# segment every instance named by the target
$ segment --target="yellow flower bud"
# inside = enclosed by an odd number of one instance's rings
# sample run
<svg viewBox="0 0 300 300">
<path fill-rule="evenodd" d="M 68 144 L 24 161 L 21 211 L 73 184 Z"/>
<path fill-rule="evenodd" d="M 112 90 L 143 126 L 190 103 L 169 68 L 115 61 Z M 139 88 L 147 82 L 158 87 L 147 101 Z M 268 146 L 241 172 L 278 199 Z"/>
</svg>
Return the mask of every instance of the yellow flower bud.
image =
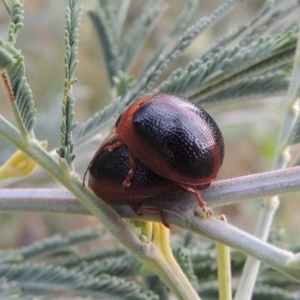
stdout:
<svg viewBox="0 0 300 300">
<path fill-rule="evenodd" d="M 18 150 L 0 167 L 0 181 L 8 178 L 15 177 L 24 177 L 32 173 L 38 164 L 22 151 Z"/>
</svg>

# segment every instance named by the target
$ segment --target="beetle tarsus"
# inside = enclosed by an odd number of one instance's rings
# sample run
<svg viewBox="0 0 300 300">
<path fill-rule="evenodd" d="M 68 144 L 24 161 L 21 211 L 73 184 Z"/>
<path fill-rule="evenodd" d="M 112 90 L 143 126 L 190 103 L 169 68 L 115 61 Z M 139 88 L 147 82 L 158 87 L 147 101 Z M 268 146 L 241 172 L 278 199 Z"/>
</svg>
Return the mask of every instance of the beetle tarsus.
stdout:
<svg viewBox="0 0 300 300">
<path fill-rule="evenodd" d="M 137 166 L 136 167 L 136 162 L 133 156 L 131 151 L 128 152 L 129 160 L 129 164 L 131 168 L 128 173 L 124 181 L 123 182 L 123 186 L 129 187 L 131 184 L 131 180 L 135 173 Z"/>
<path fill-rule="evenodd" d="M 208 218 L 209 218 L 213 216 L 213 212 L 211 208 L 206 207 L 206 202 L 204 201 L 203 200 L 198 190 L 196 190 L 196 192 L 194 194 L 197 200 L 199 205 L 202 209 L 207 219 Z"/>
<path fill-rule="evenodd" d="M 160 209 L 160 213 L 162 224 L 169 229 L 170 229 L 173 227 L 168 223 L 166 214 L 165 213 L 162 209 Z"/>
<path fill-rule="evenodd" d="M 189 186 L 181 185 L 182 188 L 187 191 L 193 194 L 198 202 L 199 206 L 200 207 L 202 208 L 204 215 L 205 213 L 206 218 L 209 218 L 213 216 L 213 212 L 212 209 L 206 207 L 206 202 L 204 201 L 203 200 L 197 188 L 198 187 L 193 187 Z"/>
</svg>

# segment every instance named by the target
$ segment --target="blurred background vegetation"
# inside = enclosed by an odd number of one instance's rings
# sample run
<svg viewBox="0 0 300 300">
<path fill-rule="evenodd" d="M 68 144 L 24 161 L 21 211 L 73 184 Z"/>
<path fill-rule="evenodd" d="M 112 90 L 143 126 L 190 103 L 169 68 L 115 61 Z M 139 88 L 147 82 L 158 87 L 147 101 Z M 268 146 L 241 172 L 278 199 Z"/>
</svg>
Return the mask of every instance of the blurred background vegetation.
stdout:
<svg viewBox="0 0 300 300">
<path fill-rule="evenodd" d="M 32 89 L 37 109 L 37 121 L 36 132 L 38 139 L 48 139 L 50 150 L 59 146 L 61 110 L 61 100 L 63 92 L 63 75 L 65 10 L 66 5 L 65 1 L 53 0 L 33 0 L 25 2 L 25 24 L 19 35 L 16 45 L 25 57 L 27 79 Z M 228 104 L 208 110 L 222 129 L 226 146 L 226 152 L 224 164 L 218 179 L 233 177 L 271 170 L 277 137 L 283 117 L 284 97 L 246 103 Z M 76 99 L 76 120 L 82 122 L 109 103 L 112 97 L 101 50 L 91 22 L 86 12 L 97 5 L 97 0 L 87 0 L 81 2 L 84 7 L 81 28 L 80 26 L 79 65 L 76 75 L 79 81 L 74 87 L 74 95 Z M 56 233 L 64 233 L 99 223 L 95 217 L 66 215 L 7 213 L 0 213 L 0 248 L 4 249 L 20 247 Z M 166 78 L 175 67 L 183 66 L 202 53 L 219 37 L 238 25 L 250 19 L 262 7 L 263 1 L 253 0 L 240 5 L 227 16 L 193 42 L 179 59 L 175 60 L 161 79 Z M 154 52 L 159 41 L 183 6 L 185 1 L 169 0 L 169 9 L 155 28 L 141 52 L 132 69 L 133 75 L 138 74 Z M 231 205 L 220 211 L 228 217 L 229 222 L 249 232 L 253 233 L 261 201 L 256 200 L 240 205 Z M 296 203 L 285 199 L 281 204 L 273 225 L 277 232 L 284 233 L 284 241 L 292 241 L 297 230 L 298 215 L 296 211 Z M 33 175 L 22 180 L 1 182 L 0 187 L 29 187 L 33 188 L 58 187 L 56 182 L 41 169 L 37 169 Z M 94 153 L 81 151 L 74 162 L 81 176 Z M 221 1 L 201 1 L 195 17 L 207 15 L 222 2 Z M 4 139 L 0 139 L 0 164 L 4 163 L 15 149 Z M 0 5 L 0 37 L 6 39 L 9 17 L 4 7 Z M 129 12 L 128 25 L 140 12 L 144 1 L 132 1 Z M 0 93 L 1 114 L 9 119 L 13 119 L 8 103 L 1 88 Z M 172 231 L 180 233 L 175 227 Z M 107 241 L 114 243 L 113 239 Z"/>
</svg>

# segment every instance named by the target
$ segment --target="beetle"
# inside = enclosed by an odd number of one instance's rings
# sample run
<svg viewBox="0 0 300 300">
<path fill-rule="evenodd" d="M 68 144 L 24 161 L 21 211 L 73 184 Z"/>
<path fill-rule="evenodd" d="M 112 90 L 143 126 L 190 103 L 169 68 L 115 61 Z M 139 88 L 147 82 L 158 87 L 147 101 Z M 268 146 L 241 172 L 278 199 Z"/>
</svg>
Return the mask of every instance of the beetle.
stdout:
<svg viewBox="0 0 300 300">
<path fill-rule="evenodd" d="M 139 99 L 129 106 L 118 118 L 108 143 L 103 149 L 113 152 L 126 145 L 128 152 L 129 169 L 123 181 L 122 185 L 129 188 L 116 192 L 120 197 L 127 193 L 131 193 L 130 187 L 133 183 L 133 179 L 137 171 L 137 162 L 142 162 L 146 167 L 162 177 L 171 181 L 184 190 L 193 193 L 203 211 L 208 218 L 212 215 L 212 211 L 206 208 L 206 203 L 202 200 L 199 190 L 208 188 L 217 175 L 224 159 L 224 143 L 222 133 L 213 119 L 204 109 L 191 103 L 187 99 L 177 95 L 161 93 Z M 96 183 L 92 183 L 93 188 L 96 189 Z M 141 193 L 147 193 L 144 189 Z"/>
<path fill-rule="evenodd" d="M 107 151 L 109 146 L 118 142 L 118 136 L 114 135 L 110 135 L 101 145 L 94 156 L 88 167 L 89 175 L 88 185 L 97 196 L 108 201 L 126 201 L 137 215 L 141 215 L 145 212 L 160 215 L 162 222 L 166 227 L 170 228 L 164 211 L 160 208 L 149 208 L 141 206 L 144 199 L 156 196 L 167 195 L 184 191 L 176 183 L 157 174 L 143 164 L 138 158 L 133 156 L 135 164 L 135 171 L 131 179 L 131 183 L 129 187 L 124 187 L 123 182 L 131 168 L 129 157 L 129 148 L 124 144 L 112 151 Z"/>
</svg>

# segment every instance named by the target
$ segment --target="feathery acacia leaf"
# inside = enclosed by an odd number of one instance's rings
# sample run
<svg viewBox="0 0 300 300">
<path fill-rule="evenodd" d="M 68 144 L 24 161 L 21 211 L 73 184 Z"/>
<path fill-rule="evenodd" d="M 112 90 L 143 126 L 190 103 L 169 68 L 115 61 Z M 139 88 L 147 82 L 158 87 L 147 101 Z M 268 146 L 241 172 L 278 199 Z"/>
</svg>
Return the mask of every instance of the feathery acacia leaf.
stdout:
<svg viewBox="0 0 300 300">
<path fill-rule="evenodd" d="M 201 58 L 194 61 L 185 68 L 175 70 L 168 79 L 161 84 L 154 92 L 167 92 L 183 94 L 198 102 L 205 98 L 230 87 L 245 79 L 274 68 L 292 61 L 295 49 L 297 36 L 297 32 L 287 32 L 285 34 L 263 39 L 253 43 L 246 47 L 235 47 L 229 50 L 226 50 L 221 53 L 216 54 L 210 59 L 203 64 Z"/>
<path fill-rule="evenodd" d="M 28 260 L 39 257 L 49 257 L 54 255 L 62 251 L 65 251 L 70 248 L 70 247 L 79 243 L 85 242 L 96 239 L 100 237 L 100 232 L 96 230 L 88 229 L 84 229 L 69 235 L 70 236 L 64 237 L 60 235 L 55 235 L 49 238 L 44 239 L 36 242 L 28 246 L 20 248 L 16 250 L 9 250 L 0 252 L 0 263 L 19 262 Z"/>
<path fill-rule="evenodd" d="M 150 274 L 145 277 L 146 285 L 147 283 L 147 288 L 152 291 L 159 296 L 159 299 L 168 299 L 169 295 L 168 294 L 168 290 L 167 286 L 163 283 L 157 275 L 153 274 Z"/>
<path fill-rule="evenodd" d="M 290 129 L 292 130 L 291 135 L 288 142 L 290 145 L 294 145 L 299 143 L 300 141 L 300 117 L 298 115 L 294 115 L 294 124 L 291 124 L 292 129 L 291 127 Z"/>
<path fill-rule="evenodd" d="M 215 93 L 210 96 L 206 98 L 202 98 L 200 102 L 196 102 L 206 107 L 229 102 L 251 101 L 253 100 L 272 97 L 275 96 L 285 95 L 288 88 L 289 82 L 289 78 L 286 73 L 286 72 L 278 70 L 279 71 L 274 71 L 268 72 L 264 74 L 246 79 L 219 92 Z"/>
<path fill-rule="evenodd" d="M 297 291 L 289 291 L 288 289 L 284 288 L 279 288 L 275 286 L 264 285 L 258 284 L 255 288 L 254 290 L 252 299 L 255 300 L 268 299 L 289 300 L 295 300 L 299 299 L 300 295 L 300 292 L 296 290 Z"/>
<path fill-rule="evenodd" d="M 31 89 L 26 81 L 25 74 L 25 68 L 24 59 L 22 55 L 16 50 L 12 44 L 0 40 L 0 48 L 3 54 L 5 53 L 6 57 L 3 57 L 3 60 L 6 65 L 5 71 L 0 75 L 7 93 L 14 112 L 20 128 L 22 132 L 26 133 L 30 133 L 32 131 L 35 121 L 34 117 L 35 113 L 33 98 Z M 7 55 L 8 52 L 10 55 L 10 59 Z M 5 63 L 4 58 L 6 61 Z"/>
<path fill-rule="evenodd" d="M 136 99 L 142 94 L 148 91 L 152 88 L 154 84 L 157 80 L 159 76 L 172 61 L 181 53 L 186 49 L 194 38 L 204 31 L 207 27 L 211 25 L 217 20 L 218 20 L 232 9 L 239 1 L 233 0 L 224 1 L 209 17 L 203 17 L 197 22 L 193 25 L 186 29 L 184 33 L 179 37 L 179 40 L 174 43 L 170 46 L 165 49 L 158 58 L 151 66 L 152 67 L 147 67 L 145 72 L 141 75 L 138 81 L 137 86 L 134 90 L 127 104 L 129 104 Z"/>
<path fill-rule="evenodd" d="M 28 295 L 24 295 L 21 288 L 18 284 L 17 282 L 9 282 L 4 278 L 0 278 L 0 299 L 11 300 L 20 300 L 18 299 L 27 300 L 34 300 L 33 296 Z"/>
<path fill-rule="evenodd" d="M 121 36 L 124 25 L 127 15 L 131 0 L 119 0 L 115 2 L 115 24 L 117 40 L 120 40 L 120 36 Z"/>
<path fill-rule="evenodd" d="M 189 22 L 192 16 L 195 12 L 196 11 L 196 7 L 199 3 L 199 1 L 197 0 L 187 0 L 185 4 L 183 9 L 181 13 L 175 21 L 173 27 L 170 32 L 170 36 L 176 36 L 181 33 L 184 28 L 186 28 L 186 24 Z"/>
<path fill-rule="evenodd" d="M 13 55 L 7 50 L 6 51 L 5 45 L 6 43 L 0 39 L 0 72 L 10 66 L 14 64 L 16 61 Z"/>
<path fill-rule="evenodd" d="M 244 33 L 244 36 L 239 44 L 241 46 L 246 46 L 262 37 L 263 33 L 265 33 L 267 28 L 268 30 L 274 22 L 275 24 L 275 19 L 280 20 L 280 10 L 283 5 L 277 6 L 279 1 L 270 1 L 266 1 L 258 13 L 251 19 L 249 21 L 238 26 L 238 28 L 221 37 L 207 52 L 200 56 L 204 62 L 218 52 L 224 49 L 224 47 L 239 37 L 240 39 Z"/>
<path fill-rule="evenodd" d="M 11 24 L 10 22 L 8 41 L 13 44 L 15 43 L 18 33 L 18 32 L 23 26 L 24 14 L 23 5 L 23 1 L 15 0 L 11 0 L 11 5 L 8 11 L 9 11 L 11 18 Z"/>
<path fill-rule="evenodd" d="M 71 92 L 71 88 L 73 84 L 77 81 L 73 76 L 76 68 L 78 64 L 77 58 L 78 46 L 78 31 L 80 23 L 81 17 L 81 8 L 77 7 L 77 0 L 69 0 L 69 6 L 66 11 L 66 18 L 65 41 L 66 52 L 65 57 L 65 73 L 64 94 L 62 106 L 62 113 L 61 136 L 61 147 L 57 151 L 58 154 L 62 159 L 63 157 L 70 166 L 75 158 L 74 149 L 74 145 L 72 136 L 72 132 L 78 124 L 74 120 L 75 115 L 74 110 L 74 106 L 75 100 Z"/>
<path fill-rule="evenodd" d="M 167 6 L 162 2 L 165 0 L 152 0 L 145 5 L 143 10 L 136 20 L 135 20 L 126 34 L 123 42 L 120 48 L 119 67 L 123 72 L 128 70 L 131 65 L 134 58 L 136 58 L 138 53 L 149 34 L 156 23 L 165 11 Z"/>
<path fill-rule="evenodd" d="M 194 273 L 193 264 L 191 259 L 191 255 L 190 251 L 186 248 L 182 247 L 178 247 L 172 251 L 178 263 L 190 282 L 195 284 L 197 279 Z"/>
<path fill-rule="evenodd" d="M 120 97 L 117 98 L 102 110 L 89 119 L 84 123 L 79 125 L 75 132 L 74 137 L 76 144 L 81 144 L 85 141 L 91 138 L 100 132 L 108 126 L 112 125 L 113 123 L 126 107 L 126 103 Z"/>
<path fill-rule="evenodd" d="M 75 267 L 82 263 L 92 263 L 96 261 L 99 261 L 103 259 L 108 258 L 112 259 L 123 256 L 127 253 L 125 249 L 121 247 L 116 247 L 118 248 L 108 249 L 95 249 L 85 254 L 76 254 L 68 255 L 67 257 L 60 259 L 55 263 L 56 265 L 68 268 Z"/>
<path fill-rule="evenodd" d="M 21 286 L 23 291 L 34 291 L 35 294 L 40 294 L 42 295 L 51 293 L 62 292 L 66 294 L 71 293 L 78 293 L 79 295 L 94 296 L 101 297 L 101 296 L 111 297 L 116 299 L 145 300 L 147 299 L 158 300 L 158 297 L 150 291 L 141 292 L 139 286 L 132 282 L 105 274 L 96 277 L 80 272 L 77 270 L 70 270 L 57 266 L 33 263 L 24 263 L 22 264 L 2 264 L 0 267 L 0 278 L 5 278 L 9 283 L 10 281 L 17 282 L 19 286 Z"/>
<path fill-rule="evenodd" d="M 183 29 L 186 29 L 185 23 L 187 22 L 190 16 L 194 13 L 195 7 L 198 2 L 198 0 L 190 0 L 185 3 L 183 11 L 179 17 L 174 20 L 174 24 L 166 38 L 160 41 L 160 44 L 158 45 L 156 50 L 149 62 L 146 65 L 143 72 L 138 77 L 142 78 L 149 69 L 159 61 L 162 54 L 162 53 L 166 52 L 170 44 L 174 43 L 174 39 L 178 37 L 178 33 L 179 35 Z"/>
<path fill-rule="evenodd" d="M 1 78 L 13 111 L 24 142 L 27 141 L 28 135 L 32 132 L 35 121 L 35 114 L 34 103 L 31 89 L 26 81 L 24 58 L 19 51 L 14 48 L 14 44 L 16 40 L 19 29 L 23 27 L 23 16 L 24 12 L 23 7 L 23 2 L 15 0 L 12 0 L 10 6 L 6 2 L 7 11 L 10 13 L 11 19 L 9 30 L 8 43 L 0 41 L 0 48 L 4 49 L 12 55 L 14 59 L 14 64 L 7 65 L 5 71 L 1 73 Z"/>
<path fill-rule="evenodd" d="M 273 286 L 257 284 L 254 289 L 253 294 L 251 298 L 253 300 L 267 300 L 271 299 L 278 300 L 297 300 L 299 297 L 299 292 L 297 291 L 290 291 L 284 288 L 279 288 L 275 286 Z M 207 284 L 203 284 L 197 289 L 198 293 L 202 295 L 206 299 L 215 299 L 218 297 L 219 291 L 219 286 L 217 281 L 213 282 L 208 282 Z"/>
<path fill-rule="evenodd" d="M 142 265 L 134 256 L 130 255 L 126 255 L 120 258 L 109 258 L 95 261 L 91 264 L 87 264 L 83 263 L 76 268 L 81 272 L 94 276 L 98 276 L 102 274 L 107 274 L 111 276 L 125 277 L 129 277 L 134 276 L 139 274 L 140 269 Z"/>
<path fill-rule="evenodd" d="M 118 56 L 119 52 L 117 35 L 116 28 L 114 24 L 115 20 L 115 17 L 111 10 L 110 10 L 108 5 L 101 5 L 101 1 L 99 1 L 99 5 L 96 10 L 89 11 L 89 15 L 92 21 L 100 42 L 104 56 L 104 62 L 105 60 L 108 75 L 111 85 L 113 84 L 112 78 L 116 76 L 118 69 Z"/>
<path fill-rule="evenodd" d="M 125 95 L 130 92 L 135 83 L 134 77 L 128 74 L 121 71 L 119 71 L 115 77 L 113 79 L 114 84 L 117 96 L 123 97 L 127 96 Z"/>
<path fill-rule="evenodd" d="M 281 25 L 283 25 L 280 29 L 280 33 L 286 32 L 292 29 L 290 21 L 286 18 L 290 18 L 292 13 L 300 7 L 298 1 L 266 1 L 264 5 L 261 9 L 257 16 L 252 20 L 248 26 L 245 37 L 241 40 L 240 45 L 245 46 L 262 37 L 265 37 Z"/>
</svg>

